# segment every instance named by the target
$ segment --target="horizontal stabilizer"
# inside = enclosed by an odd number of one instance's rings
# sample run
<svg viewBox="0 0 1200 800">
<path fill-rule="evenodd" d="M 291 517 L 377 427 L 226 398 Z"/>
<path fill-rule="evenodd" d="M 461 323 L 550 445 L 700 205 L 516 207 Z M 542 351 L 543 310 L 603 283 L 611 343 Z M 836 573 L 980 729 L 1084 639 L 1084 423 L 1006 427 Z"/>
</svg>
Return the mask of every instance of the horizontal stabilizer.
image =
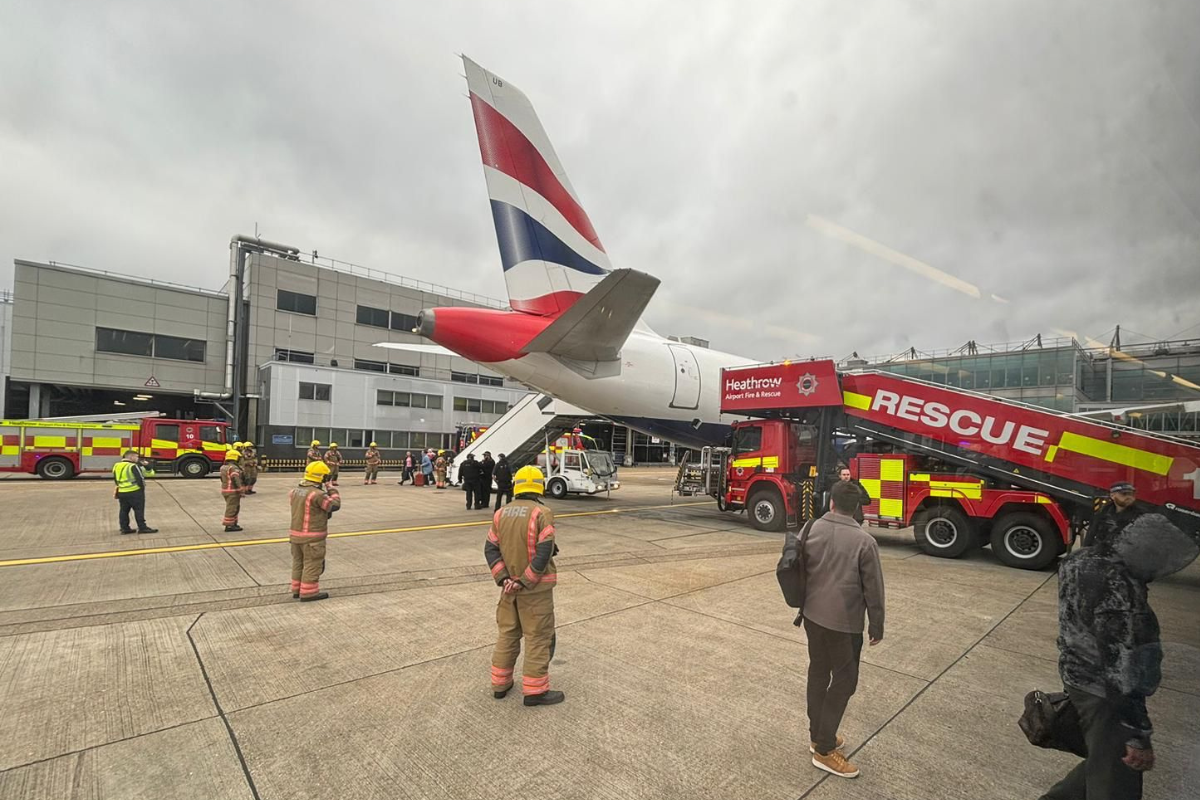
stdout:
<svg viewBox="0 0 1200 800">
<path fill-rule="evenodd" d="M 384 348 L 430 355 L 453 356 L 457 356 L 458 354 L 444 347 L 434 344 L 415 344 L 391 342 L 374 343 L 374 346 Z"/>
<path fill-rule="evenodd" d="M 610 273 L 525 346 L 526 352 L 543 352 L 566 358 L 584 361 L 612 361 L 618 359 L 622 347 L 660 283 L 659 279 L 648 274 L 629 269 L 619 269 Z"/>
</svg>

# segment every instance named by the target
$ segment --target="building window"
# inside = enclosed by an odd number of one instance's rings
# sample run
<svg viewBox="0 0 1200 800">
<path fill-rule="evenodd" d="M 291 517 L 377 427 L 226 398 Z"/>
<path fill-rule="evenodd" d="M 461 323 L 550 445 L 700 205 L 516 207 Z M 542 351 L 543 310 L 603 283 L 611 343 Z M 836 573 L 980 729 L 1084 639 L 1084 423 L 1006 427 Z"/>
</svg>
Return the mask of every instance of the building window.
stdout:
<svg viewBox="0 0 1200 800">
<path fill-rule="evenodd" d="M 278 289 L 277 294 L 277 310 L 314 316 L 317 312 L 317 301 L 315 296 Z"/>
<path fill-rule="evenodd" d="M 478 374 L 470 374 L 452 371 L 451 376 L 452 381 L 458 382 L 469 383 L 473 384 L 478 383 Z"/>
<path fill-rule="evenodd" d="M 399 364 L 392 364 L 388 363 L 388 372 L 394 374 L 418 377 L 420 373 L 419 367 Z"/>
<path fill-rule="evenodd" d="M 502 415 L 508 411 L 508 405 L 506 401 L 502 401 L 484 400 L 472 398 L 455 397 L 453 408 L 456 411 L 463 411 L 472 413 L 493 414 Z"/>
<path fill-rule="evenodd" d="M 315 359 L 314 354 L 310 352 L 282 349 L 277 348 L 275 352 L 275 360 L 280 361 L 296 363 L 315 364 Z"/>
<path fill-rule="evenodd" d="M 357 306 L 356 323 L 374 327 L 389 328 L 389 312 L 385 309 L 379 309 L 361 305 Z"/>
<path fill-rule="evenodd" d="M 480 385 L 484 385 L 496 387 L 503 387 L 503 380 L 501 377 L 497 377 L 480 375 L 478 378 L 478 382 Z"/>
<path fill-rule="evenodd" d="M 379 372 L 387 372 L 387 363 L 361 359 L 354 359 L 354 369 L 361 370 Z"/>
<path fill-rule="evenodd" d="M 377 390 L 377 405 L 438 409 L 443 409 L 443 399 L 441 395 L 431 395 L 416 393 L 382 390 Z"/>
<path fill-rule="evenodd" d="M 304 400 L 312 400 L 328 402 L 331 400 L 331 385 L 305 382 L 300 382 L 299 387 L 299 399 Z"/>
<path fill-rule="evenodd" d="M 138 356 L 197 362 L 201 363 L 205 362 L 206 346 L 205 341 L 157 334 L 126 331 L 97 327 L 96 332 L 96 351 Z"/>
<path fill-rule="evenodd" d="M 413 329 L 417 327 L 418 321 L 416 316 L 391 311 L 390 327 L 394 330 L 411 333 Z"/>
</svg>

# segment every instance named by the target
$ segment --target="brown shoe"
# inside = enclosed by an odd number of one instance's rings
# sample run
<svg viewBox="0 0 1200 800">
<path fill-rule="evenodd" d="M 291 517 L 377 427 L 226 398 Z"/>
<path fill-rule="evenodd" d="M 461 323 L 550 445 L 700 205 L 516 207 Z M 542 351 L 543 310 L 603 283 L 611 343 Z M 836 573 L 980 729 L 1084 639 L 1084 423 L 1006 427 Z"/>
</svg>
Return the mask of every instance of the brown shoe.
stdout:
<svg viewBox="0 0 1200 800">
<path fill-rule="evenodd" d="M 859 770 L 837 749 L 825 756 L 815 752 L 812 757 L 812 765 L 838 777 L 845 778 L 855 778 L 859 776 Z"/>
<path fill-rule="evenodd" d="M 837 734 L 836 739 L 835 749 L 839 751 L 844 751 L 845 739 L 841 734 Z M 812 754 L 816 754 L 815 742 L 810 742 L 809 752 Z"/>
</svg>

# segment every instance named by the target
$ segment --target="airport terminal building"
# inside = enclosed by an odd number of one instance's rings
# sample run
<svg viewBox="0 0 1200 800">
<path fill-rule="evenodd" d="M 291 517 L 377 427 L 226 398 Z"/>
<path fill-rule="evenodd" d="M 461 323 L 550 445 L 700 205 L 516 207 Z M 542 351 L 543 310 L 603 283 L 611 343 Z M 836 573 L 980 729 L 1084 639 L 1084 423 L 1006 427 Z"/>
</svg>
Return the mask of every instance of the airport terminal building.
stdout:
<svg viewBox="0 0 1200 800">
<path fill-rule="evenodd" d="M 350 459 L 375 440 L 391 460 L 411 448 L 455 448 L 457 425 L 493 423 L 529 390 L 462 358 L 377 348 L 375 342 L 424 342 L 410 330 L 423 307 L 461 305 L 504 307 L 499 301 L 330 260 L 301 261 L 295 249 L 244 242 L 232 252 L 242 263 L 240 304 L 233 276 L 220 291 L 171 284 L 68 265 L 16 260 L 12 315 L 6 419 L 155 410 L 181 417 L 240 417 L 239 432 L 277 460 L 302 456 L 311 439 L 338 442 Z"/>
</svg>

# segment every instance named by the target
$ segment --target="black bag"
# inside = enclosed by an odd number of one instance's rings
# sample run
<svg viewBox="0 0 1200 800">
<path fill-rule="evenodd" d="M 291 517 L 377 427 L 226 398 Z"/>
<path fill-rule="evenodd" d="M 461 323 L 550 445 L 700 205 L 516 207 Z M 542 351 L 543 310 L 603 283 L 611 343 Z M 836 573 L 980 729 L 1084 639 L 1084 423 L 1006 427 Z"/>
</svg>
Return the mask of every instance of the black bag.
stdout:
<svg viewBox="0 0 1200 800">
<path fill-rule="evenodd" d="M 790 530 L 786 536 L 783 551 L 776 570 L 777 578 L 787 606 L 800 610 L 797 620 L 802 616 L 806 589 L 806 542 L 814 520 L 809 520 L 805 525 L 798 539 Z"/>
<path fill-rule="evenodd" d="M 1059 750 L 1083 757 L 1088 756 L 1078 711 L 1065 692 L 1046 693 L 1036 690 L 1027 694 L 1024 700 L 1024 711 L 1017 723 L 1031 744 L 1042 748 Z"/>
</svg>

